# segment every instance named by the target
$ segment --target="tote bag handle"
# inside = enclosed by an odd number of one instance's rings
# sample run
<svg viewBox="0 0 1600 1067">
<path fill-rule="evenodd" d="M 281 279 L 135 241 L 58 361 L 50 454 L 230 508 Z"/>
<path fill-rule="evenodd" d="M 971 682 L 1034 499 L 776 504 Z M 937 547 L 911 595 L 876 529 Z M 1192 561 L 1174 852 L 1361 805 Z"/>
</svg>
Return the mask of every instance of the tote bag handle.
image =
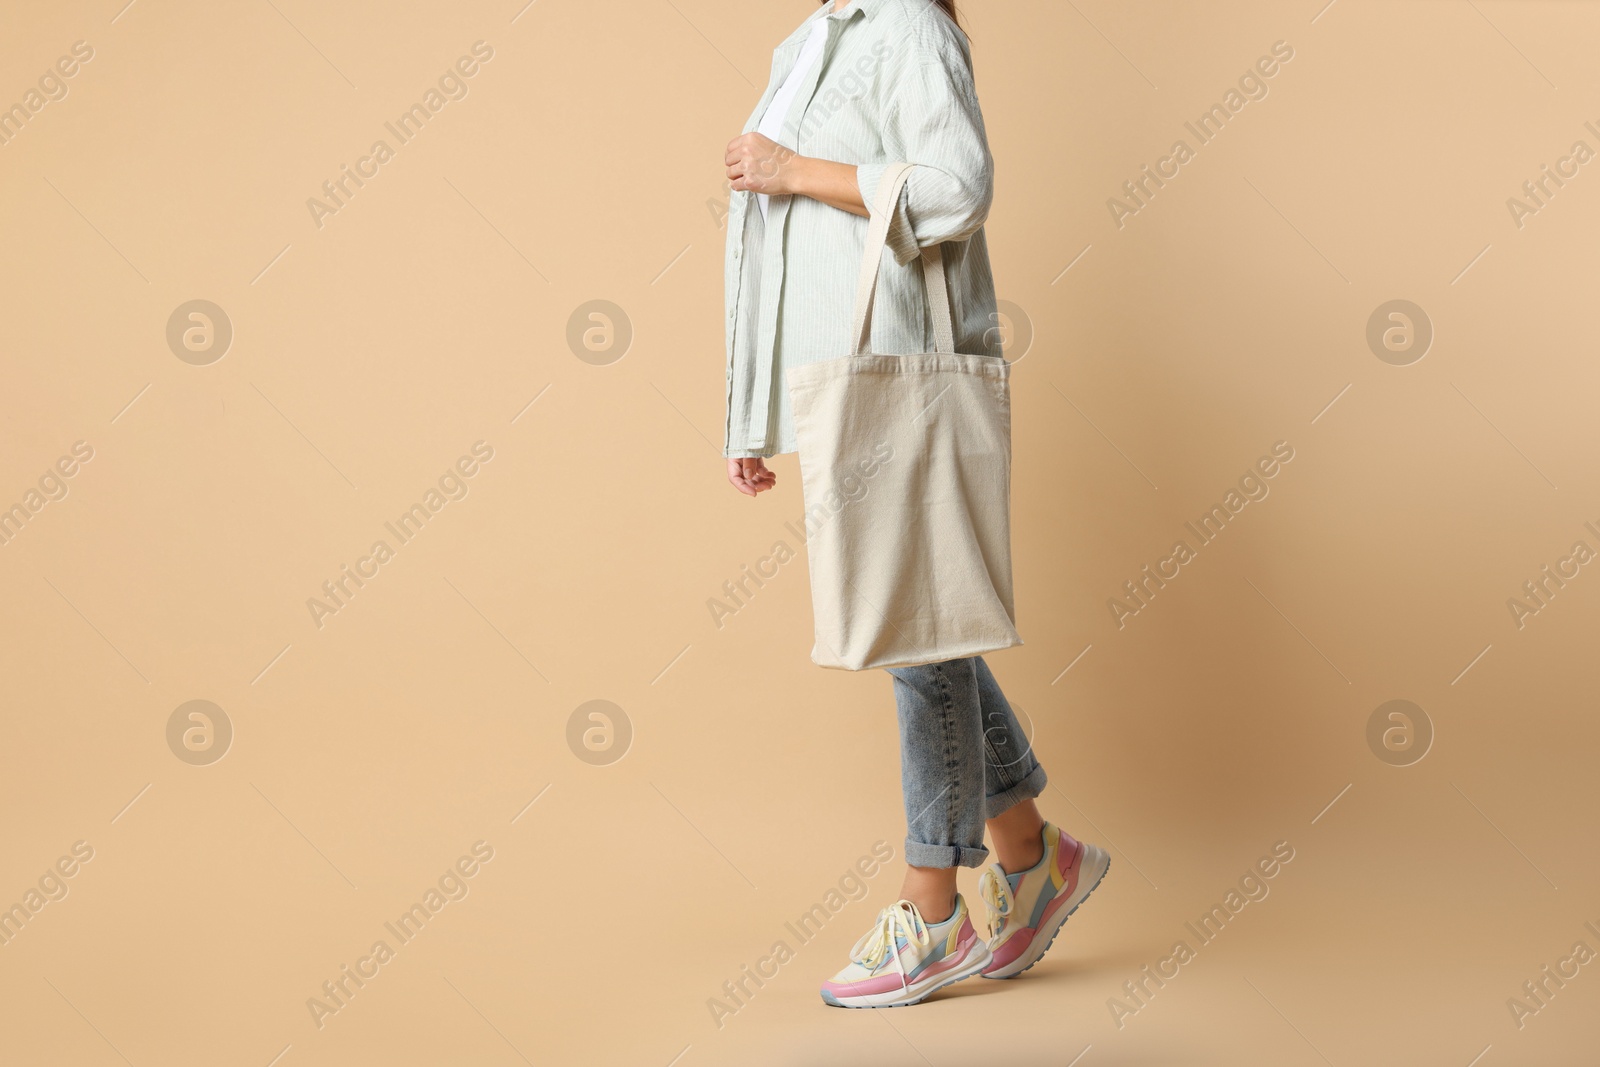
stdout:
<svg viewBox="0 0 1600 1067">
<path fill-rule="evenodd" d="M 880 179 L 871 223 L 867 234 L 856 294 L 852 333 L 854 355 L 868 355 L 872 312 L 883 252 L 886 246 L 889 227 L 903 187 L 914 165 L 902 162 L 890 165 Z M 951 304 L 944 274 L 941 246 L 936 244 L 922 250 L 920 259 L 935 337 L 935 352 L 954 353 Z"/>
</svg>

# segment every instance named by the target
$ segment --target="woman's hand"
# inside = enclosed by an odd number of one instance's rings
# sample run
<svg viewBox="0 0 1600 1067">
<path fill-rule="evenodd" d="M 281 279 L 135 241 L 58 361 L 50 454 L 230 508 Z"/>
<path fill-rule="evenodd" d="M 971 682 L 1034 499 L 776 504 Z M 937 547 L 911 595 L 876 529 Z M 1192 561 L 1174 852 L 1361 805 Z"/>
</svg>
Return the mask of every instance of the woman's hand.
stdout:
<svg viewBox="0 0 1600 1067">
<path fill-rule="evenodd" d="M 726 155 L 727 175 L 734 190 L 774 195 L 792 195 L 805 196 L 862 217 L 869 215 L 857 184 L 857 167 L 853 165 L 803 156 L 758 133 L 746 133 L 729 142 Z"/>
<path fill-rule="evenodd" d="M 731 458 L 727 460 L 727 469 L 729 482 L 742 493 L 754 497 L 760 492 L 774 488 L 776 481 L 775 473 L 767 469 L 762 458 Z"/>
<path fill-rule="evenodd" d="M 757 132 L 741 134 L 729 143 L 726 154 L 727 175 L 734 190 L 749 191 L 771 195 L 791 195 L 798 191 L 793 178 L 791 164 L 801 158 L 793 151 Z"/>
</svg>

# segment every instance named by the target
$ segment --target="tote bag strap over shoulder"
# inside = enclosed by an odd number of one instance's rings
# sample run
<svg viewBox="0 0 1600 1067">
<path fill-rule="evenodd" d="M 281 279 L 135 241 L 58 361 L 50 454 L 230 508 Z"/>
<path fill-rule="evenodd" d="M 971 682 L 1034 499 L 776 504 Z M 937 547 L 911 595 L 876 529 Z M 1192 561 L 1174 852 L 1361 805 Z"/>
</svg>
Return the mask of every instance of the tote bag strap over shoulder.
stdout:
<svg viewBox="0 0 1600 1067">
<path fill-rule="evenodd" d="M 857 355 L 869 354 L 871 318 L 883 251 L 886 246 L 888 233 L 901 191 L 914 164 L 901 162 L 888 167 L 880 179 L 864 250 L 855 301 L 852 334 L 852 352 Z M 954 353 L 951 304 L 944 274 L 941 246 L 936 244 L 922 250 L 920 258 L 929 308 L 933 323 L 936 353 Z"/>
</svg>

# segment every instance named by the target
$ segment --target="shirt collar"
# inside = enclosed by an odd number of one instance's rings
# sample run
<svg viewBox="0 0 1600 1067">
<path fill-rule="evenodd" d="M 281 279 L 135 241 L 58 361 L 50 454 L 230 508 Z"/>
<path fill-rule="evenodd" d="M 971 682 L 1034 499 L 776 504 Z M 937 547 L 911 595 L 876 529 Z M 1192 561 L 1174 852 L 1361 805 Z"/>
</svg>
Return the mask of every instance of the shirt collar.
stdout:
<svg viewBox="0 0 1600 1067">
<path fill-rule="evenodd" d="M 843 21 L 851 19 L 859 11 L 864 13 L 869 20 L 873 19 L 886 0 L 854 0 L 841 12 L 835 13 L 832 9 L 832 1 L 828 3 L 821 5 L 821 10 L 826 13 L 821 17 L 835 18 Z"/>
<path fill-rule="evenodd" d="M 779 47 L 780 52 L 798 52 L 809 35 L 812 27 L 818 20 L 833 19 L 842 23 L 848 22 L 860 14 L 870 21 L 875 18 L 887 0 L 853 0 L 843 12 L 835 13 L 832 9 L 832 0 L 827 3 L 820 4 Z"/>
</svg>

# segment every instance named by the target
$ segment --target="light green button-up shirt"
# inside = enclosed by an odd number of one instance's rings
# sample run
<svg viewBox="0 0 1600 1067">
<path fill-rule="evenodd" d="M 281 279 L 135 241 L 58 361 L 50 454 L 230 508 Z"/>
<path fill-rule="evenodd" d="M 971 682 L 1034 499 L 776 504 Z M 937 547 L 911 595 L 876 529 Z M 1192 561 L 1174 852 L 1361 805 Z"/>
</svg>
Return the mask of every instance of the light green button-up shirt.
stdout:
<svg viewBox="0 0 1600 1067">
<path fill-rule="evenodd" d="M 769 85 L 743 130 L 753 131 L 791 70 L 816 18 L 830 23 L 824 52 L 796 93 L 779 141 L 802 155 L 856 164 L 859 190 L 869 208 L 887 163 L 915 163 L 896 208 L 887 242 L 894 261 L 883 266 L 874 308 L 871 350 L 880 354 L 923 353 L 935 349 L 919 262 L 919 248 L 941 243 L 958 352 L 1001 355 L 992 277 L 982 225 L 992 200 L 992 160 L 972 79 L 970 54 L 964 34 L 929 0 L 855 0 L 841 13 L 824 4 L 775 50 Z M 806 197 L 772 196 L 765 220 L 750 192 L 734 192 L 730 202 L 725 260 L 727 360 L 727 407 L 724 454 L 731 457 L 768 456 L 797 450 L 784 375 L 789 367 L 849 355 L 856 280 L 869 220 Z"/>
</svg>

